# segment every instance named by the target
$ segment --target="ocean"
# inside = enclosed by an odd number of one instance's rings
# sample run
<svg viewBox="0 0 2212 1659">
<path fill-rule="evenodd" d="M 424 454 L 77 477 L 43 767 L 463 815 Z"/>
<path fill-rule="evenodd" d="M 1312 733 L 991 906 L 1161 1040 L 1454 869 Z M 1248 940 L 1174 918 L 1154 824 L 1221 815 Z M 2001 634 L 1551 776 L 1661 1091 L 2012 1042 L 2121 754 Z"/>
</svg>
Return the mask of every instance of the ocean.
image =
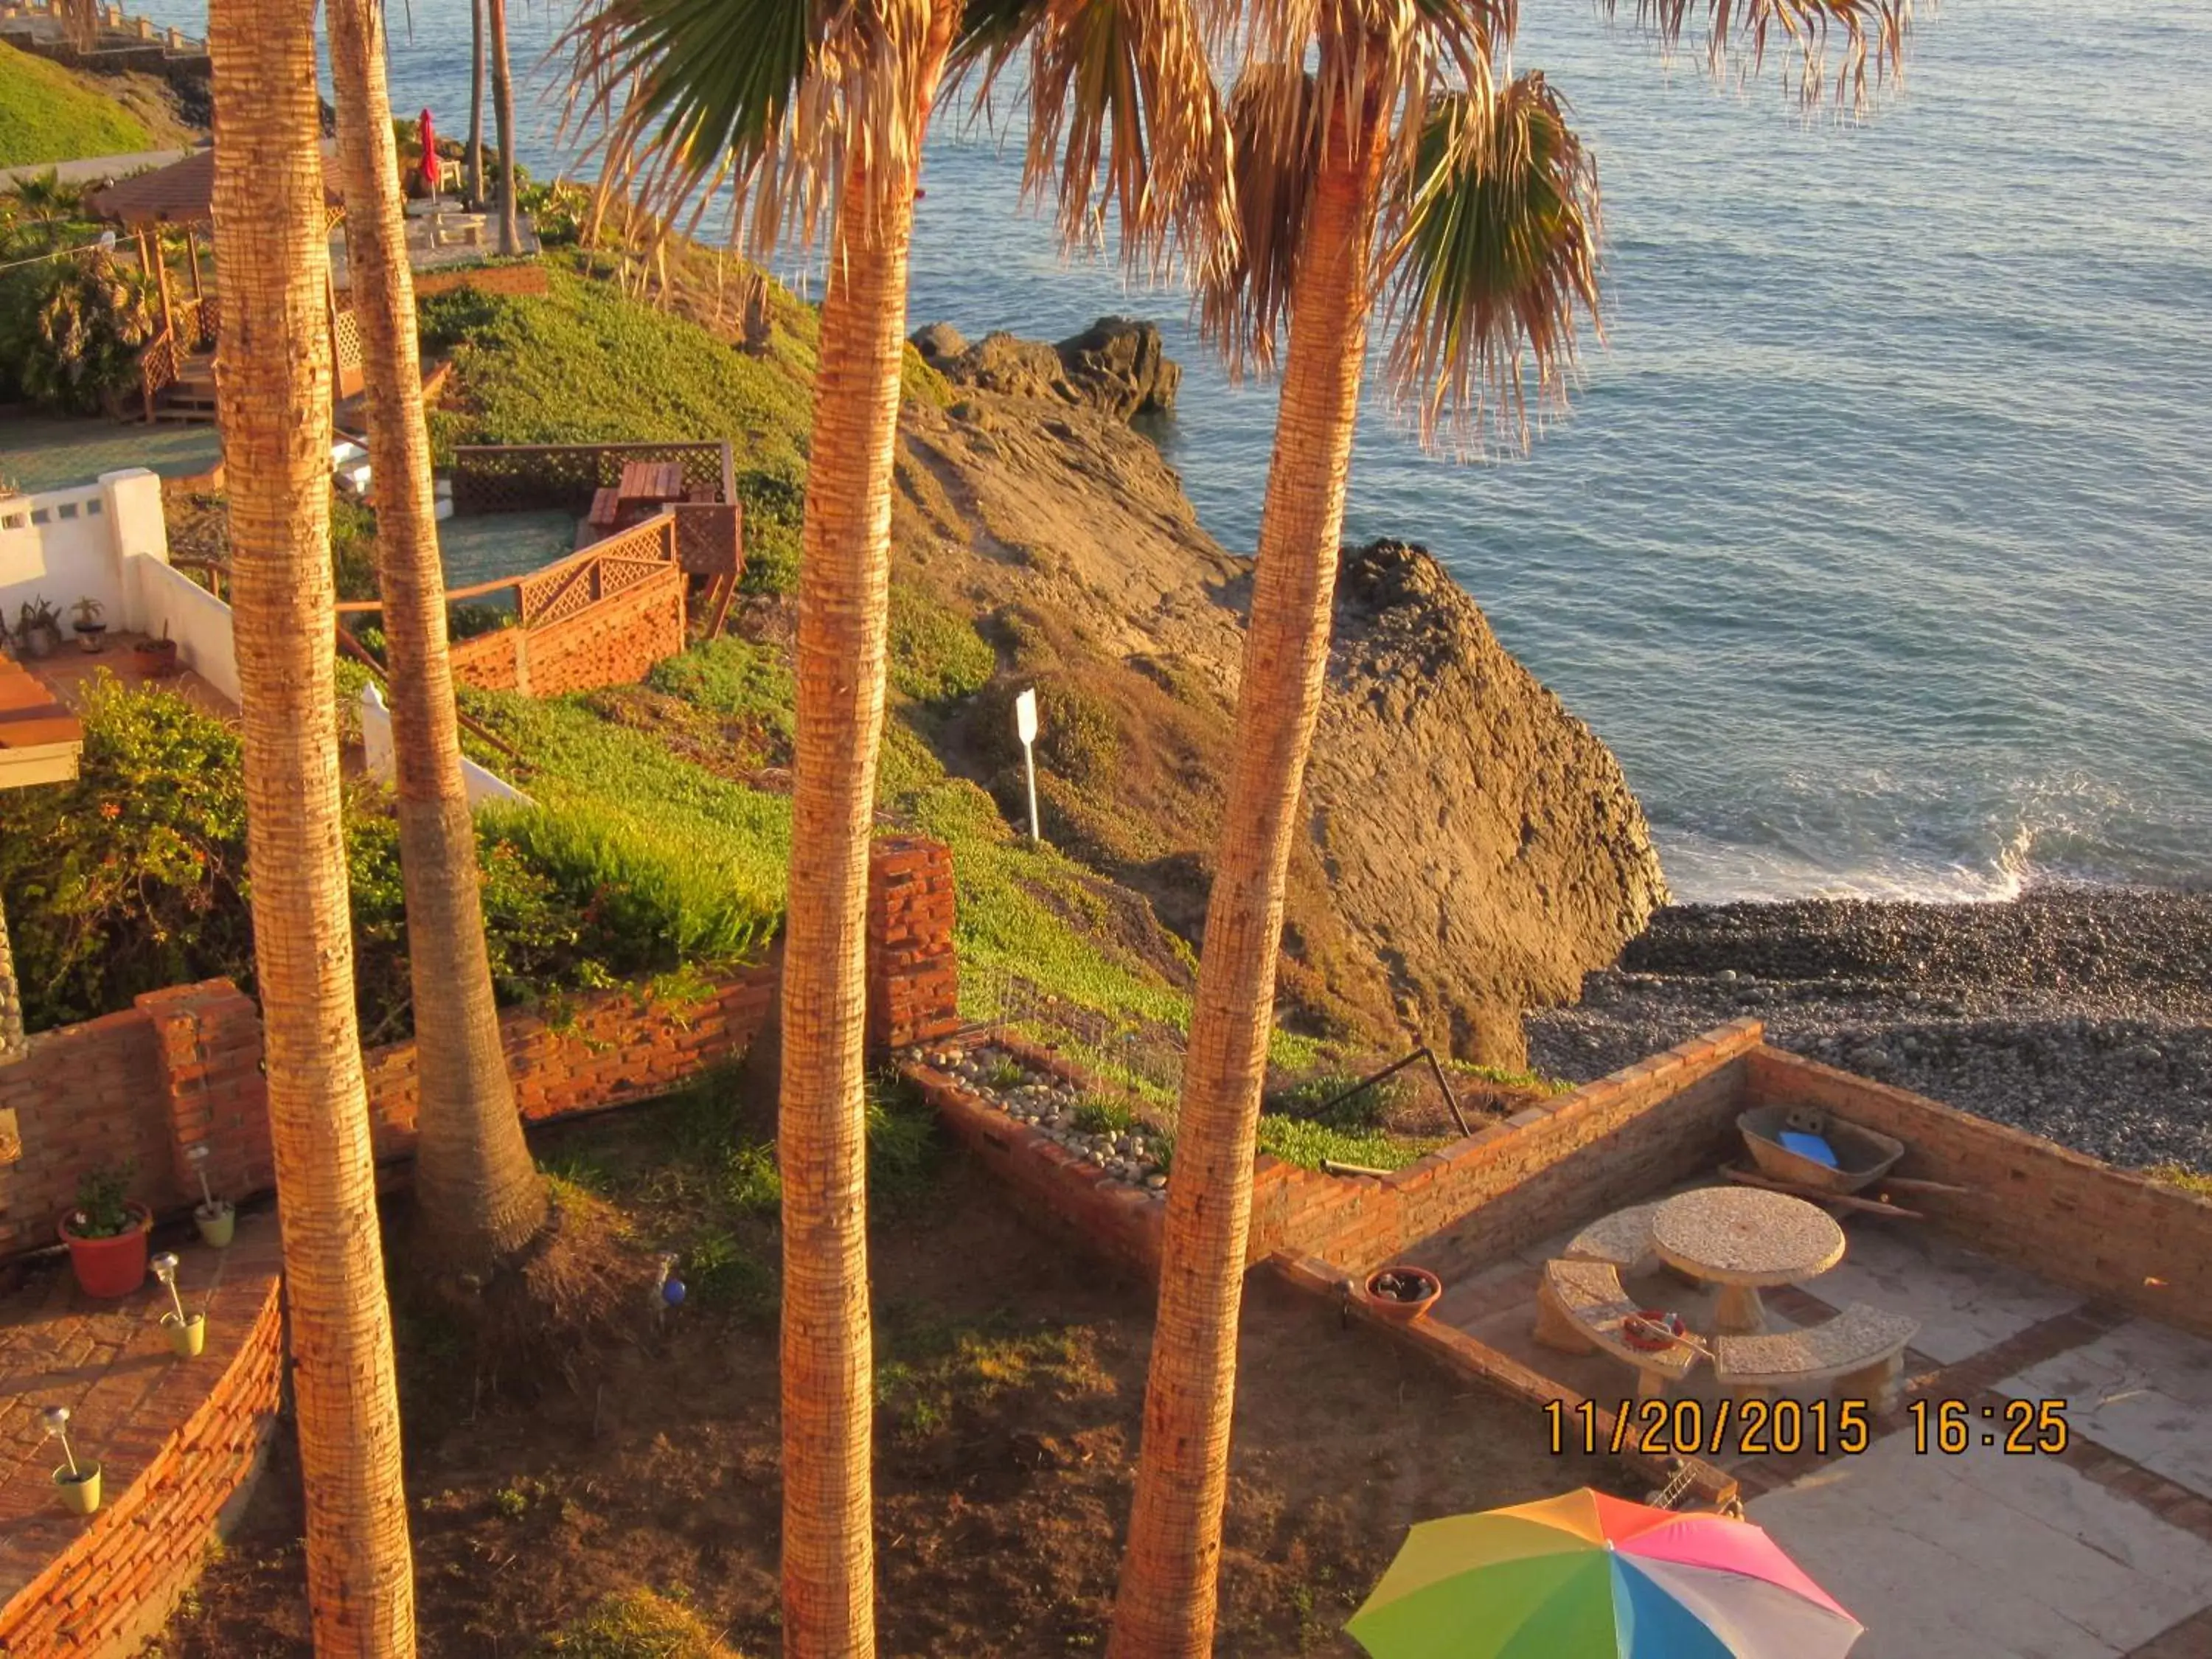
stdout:
<svg viewBox="0 0 2212 1659">
<path fill-rule="evenodd" d="M 1468 466 L 1423 454 L 1378 394 L 1369 396 L 1352 476 L 1347 538 L 1397 536 L 1428 545 L 1475 595 L 1506 645 L 1614 749 L 1647 810 L 1676 896 L 1691 901 L 1838 895 L 2003 899 L 2033 881 L 2212 884 L 2212 9 L 2194 0 L 1957 0 L 1917 21 L 1905 82 L 1860 122 L 1800 114 L 1777 61 L 1748 84 L 1716 85 L 1694 49 L 1668 64 L 1645 39 L 1579 3 L 1525 8 L 1513 66 L 1547 71 L 1596 156 L 1606 207 L 1605 343 L 1589 342 L 1571 415 L 1540 432 L 1527 458 Z M 1018 198 L 1019 151 L 975 123 L 943 118 L 931 141 L 917 224 L 909 321 L 1060 338 L 1108 311 L 1158 319 L 1187 373 L 1178 412 L 1158 434 L 1210 532 L 1234 550 L 1253 544 L 1274 410 L 1266 385 L 1231 386 L 1189 328 L 1181 292 L 1128 290 L 1111 262 L 1066 259 Z M 394 108 L 432 107 L 443 133 L 465 131 L 469 23 L 457 0 L 417 0 L 392 54 Z M 558 77 L 541 64 L 523 94 L 525 163 L 541 173 L 574 168 L 538 95 Z M 536 63 L 562 16 L 536 8 L 512 18 L 518 64 Z M 179 0 L 149 10 L 198 33 L 205 5 Z"/>
</svg>

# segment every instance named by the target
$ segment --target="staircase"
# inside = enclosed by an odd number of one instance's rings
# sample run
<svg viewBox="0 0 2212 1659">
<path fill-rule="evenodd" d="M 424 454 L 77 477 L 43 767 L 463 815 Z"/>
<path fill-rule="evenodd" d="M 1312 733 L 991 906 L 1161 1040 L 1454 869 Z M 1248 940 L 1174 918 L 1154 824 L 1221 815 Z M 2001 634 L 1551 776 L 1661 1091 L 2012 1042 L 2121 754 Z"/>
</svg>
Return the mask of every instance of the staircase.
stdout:
<svg viewBox="0 0 2212 1659">
<path fill-rule="evenodd" d="M 213 353 L 198 354 L 182 360 L 176 378 L 161 392 L 154 415 L 156 421 L 192 423 L 214 423 L 217 417 Z"/>
</svg>

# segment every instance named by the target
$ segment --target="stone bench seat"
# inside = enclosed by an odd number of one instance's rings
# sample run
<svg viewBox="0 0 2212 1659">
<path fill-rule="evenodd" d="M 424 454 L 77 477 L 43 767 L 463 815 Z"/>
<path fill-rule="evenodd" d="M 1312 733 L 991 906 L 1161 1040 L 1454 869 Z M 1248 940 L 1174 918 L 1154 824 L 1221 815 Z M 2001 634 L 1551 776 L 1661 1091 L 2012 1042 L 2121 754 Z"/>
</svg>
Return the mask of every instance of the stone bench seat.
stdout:
<svg viewBox="0 0 2212 1659">
<path fill-rule="evenodd" d="M 1571 1261 L 1609 1263 L 1625 1274 L 1634 1276 L 1655 1271 L 1662 1265 L 1652 1241 L 1652 1219 L 1659 1206 L 1656 1202 L 1628 1207 L 1601 1217 L 1580 1231 L 1565 1249 L 1564 1259 Z"/>
<path fill-rule="evenodd" d="M 1626 1294 L 1617 1268 L 1610 1263 L 1558 1259 L 1547 1263 L 1539 1291 L 1538 1341 L 1565 1352 L 1584 1353 L 1601 1350 L 1626 1362 L 1637 1371 L 1638 1399 L 1662 1398 L 1668 1384 L 1679 1382 L 1696 1362 L 1697 1351 L 1685 1343 L 1648 1352 L 1630 1344 L 1622 1334 L 1625 1324 L 1639 1312 L 1636 1301 Z"/>
<path fill-rule="evenodd" d="M 1863 1304 L 1854 1304 L 1819 1326 L 1751 1335 L 1722 1335 L 1714 1343 L 1715 1380 L 1740 1397 L 1767 1397 L 1776 1391 L 1834 1383 L 1846 1398 L 1864 1399 L 1878 1414 L 1895 1409 L 1901 1381 L 1904 1350 L 1918 1331 L 1918 1322 Z"/>
</svg>

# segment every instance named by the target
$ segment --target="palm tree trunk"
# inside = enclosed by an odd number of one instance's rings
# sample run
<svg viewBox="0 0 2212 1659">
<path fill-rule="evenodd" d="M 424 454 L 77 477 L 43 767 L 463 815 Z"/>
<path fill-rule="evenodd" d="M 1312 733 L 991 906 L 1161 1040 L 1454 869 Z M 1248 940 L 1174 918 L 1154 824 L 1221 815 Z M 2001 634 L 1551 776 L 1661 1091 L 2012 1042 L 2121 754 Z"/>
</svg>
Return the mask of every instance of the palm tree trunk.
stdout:
<svg viewBox="0 0 2212 1659">
<path fill-rule="evenodd" d="M 23 1056 L 27 1045 L 20 991 L 4 912 L 0 909 L 0 1066 L 11 1064 Z"/>
<path fill-rule="evenodd" d="M 1276 435 L 1260 533 L 1232 762 L 1182 1085 L 1135 1497 L 1109 1646 L 1109 1659 L 1201 1659 L 1212 1650 L 1257 1118 L 1269 1042 L 1289 856 L 1299 829 L 1303 775 L 1324 680 L 1346 479 L 1364 354 L 1372 235 L 1382 177 L 1383 123 L 1371 115 L 1357 143 L 1338 125 L 1315 190 L 1295 286 Z"/>
<path fill-rule="evenodd" d="M 903 338 L 913 180 L 872 206 L 867 180 L 848 178 L 822 313 L 799 599 L 793 846 L 782 985 L 782 1068 L 778 1149 L 783 1182 L 782 1411 L 782 1641 L 791 1659 L 872 1655 L 872 1348 L 866 1236 L 864 1060 L 866 888 L 876 768 L 884 703 L 891 477 Z"/>
<path fill-rule="evenodd" d="M 209 27 L 216 108 L 215 234 L 226 304 L 217 388 L 228 477 L 234 617 L 240 685 L 249 868 L 307 1520 L 307 1576 L 315 1646 L 321 1658 L 406 1659 L 415 1652 L 412 1579 L 392 1352 L 357 1024 L 334 701 L 334 593 L 329 549 L 331 386 L 323 318 L 327 262 L 311 0 L 214 0 Z"/>
<path fill-rule="evenodd" d="M 546 1194 L 525 1142 L 501 1038 L 483 930 L 475 826 L 465 793 L 447 645 L 446 603 L 420 374 L 417 333 L 386 82 L 383 12 L 378 0 L 329 0 L 328 11 L 356 313 L 360 324 L 397 769 L 397 799 L 420 1085 L 415 1194 L 421 1256 L 432 1271 L 481 1276 L 534 1237 L 546 1218 Z"/>
<path fill-rule="evenodd" d="M 465 155 L 465 176 L 469 207 L 473 210 L 481 210 L 484 201 L 483 119 L 486 75 L 485 0 L 471 0 L 471 76 L 469 131 Z"/>
<path fill-rule="evenodd" d="M 508 50 L 506 0 L 484 0 L 491 48 L 492 86 L 500 172 L 498 191 L 498 251 L 501 256 L 514 257 L 521 252 L 516 205 L 514 94 Z"/>
</svg>

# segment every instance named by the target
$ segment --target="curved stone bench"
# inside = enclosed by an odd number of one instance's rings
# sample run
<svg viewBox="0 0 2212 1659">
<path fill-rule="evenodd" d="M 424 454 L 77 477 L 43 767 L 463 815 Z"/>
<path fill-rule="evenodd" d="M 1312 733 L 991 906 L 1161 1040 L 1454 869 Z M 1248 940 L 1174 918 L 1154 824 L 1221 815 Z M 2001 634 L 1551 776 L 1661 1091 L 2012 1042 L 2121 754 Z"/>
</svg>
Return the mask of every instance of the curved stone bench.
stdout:
<svg viewBox="0 0 2212 1659">
<path fill-rule="evenodd" d="M 1626 1207 L 1600 1218 L 1579 1231 L 1564 1251 L 1565 1261 L 1607 1263 L 1632 1276 L 1656 1271 L 1662 1264 L 1652 1242 L 1652 1219 L 1660 1206 L 1656 1202 Z"/>
<path fill-rule="evenodd" d="M 1564 1352 L 1583 1353 L 1601 1350 L 1624 1361 L 1637 1370 L 1638 1399 L 1663 1398 L 1667 1385 L 1680 1382 L 1696 1362 L 1696 1350 L 1686 1344 L 1650 1352 L 1632 1346 L 1623 1336 L 1623 1326 L 1639 1311 L 1635 1301 L 1626 1295 L 1617 1268 L 1609 1263 L 1557 1259 L 1547 1263 L 1540 1289 L 1536 1340 Z"/>
<path fill-rule="evenodd" d="M 1722 1335 L 1714 1343 L 1715 1380 L 1739 1398 L 1766 1398 L 1779 1391 L 1834 1383 L 1846 1398 L 1863 1399 L 1878 1415 L 1894 1411 L 1899 1399 L 1904 1351 L 1918 1330 L 1917 1321 L 1863 1304 L 1854 1304 L 1820 1326 L 1750 1335 Z"/>
</svg>

